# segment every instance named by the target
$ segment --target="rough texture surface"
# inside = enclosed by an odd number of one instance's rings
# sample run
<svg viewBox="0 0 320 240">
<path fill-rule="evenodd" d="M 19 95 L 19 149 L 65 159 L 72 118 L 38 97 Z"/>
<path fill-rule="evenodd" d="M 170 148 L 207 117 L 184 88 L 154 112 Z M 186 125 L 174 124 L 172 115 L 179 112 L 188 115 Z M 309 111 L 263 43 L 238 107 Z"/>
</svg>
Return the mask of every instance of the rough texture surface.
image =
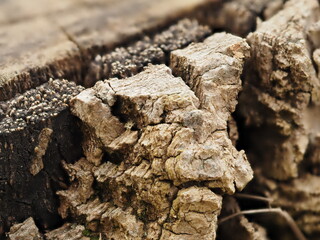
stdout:
<svg viewBox="0 0 320 240">
<path fill-rule="evenodd" d="M 100 82 L 92 89 L 85 90 L 72 101 L 72 111 L 90 128 L 94 130 L 94 134 L 111 154 L 115 155 L 127 140 L 132 144 L 138 141 L 133 150 L 135 154 L 129 157 L 133 163 L 138 164 L 143 159 L 163 158 L 161 165 L 161 160 L 156 159 L 155 163 L 159 166 L 163 165 L 162 169 L 157 169 L 158 174 L 178 185 L 192 181 L 207 181 L 207 186 L 220 188 L 228 192 L 234 192 L 236 187 L 241 190 L 252 177 L 252 173 L 243 152 L 238 153 L 229 140 L 226 129 L 228 116 L 224 119 L 217 117 L 217 109 L 229 109 L 226 102 L 218 103 L 202 93 L 203 99 L 207 99 L 209 105 L 218 104 L 215 109 L 200 108 L 201 102 L 181 79 L 175 78 L 170 75 L 170 69 L 166 69 L 162 67 L 151 67 L 143 73 L 125 80 L 111 80 L 104 83 Z M 213 45 L 216 39 L 209 39 L 203 49 L 208 45 Z M 161 139 L 162 146 L 153 146 Z M 233 96 L 237 97 L 238 85 Z M 234 106 L 230 106 L 229 113 L 234 110 Z M 140 140 L 138 134 L 134 134 L 135 130 L 139 130 Z M 234 76 L 239 85 L 239 76 Z M 112 111 L 121 119 L 111 115 Z M 243 45 L 246 52 L 248 49 L 247 45 Z M 238 71 L 241 66 L 241 62 L 238 62 Z M 222 150 L 222 145 L 229 150 Z M 234 39 L 241 43 L 241 39 Z M 207 167 L 200 167 L 205 163 Z M 232 171 L 239 172 L 235 175 Z M 112 130 L 106 130 L 112 126 Z M 240 54 L 240 46 L 237 46 L 239 51 Z M 232 85 L 230 92 L 234 89 Z M 168 150 L 164 151 L 167 145 Z M 109 117 L 104 117 L 105 113 Z"/>
<path fill-rule="evenodd" d="M 245 125 L 252 128 L 252 146 L 259 161 L 259 165 L 264 166 L 265 174 L 271 177 L 282 180 L 298 177 L 299 165 L 305 156 L 309 143 L 312 144 L 316 129 L 307 124 L 313 109 L 319 109 L 319 84 L 309 51 L 311 47 L 306 38 L 305 28 L 319 17 L 319 6 L 317 1 L 310 0 L 308 1 L 289 1 L 281 12 L 258 27 L 257 31 L 248 36 L 252 54 L 251 65 L 252 71 L 247 74 L 245 91 L 241 96 L 241 112 L 245 118 Z M 256 135 L 259 139 L 254 139 Z"/>
<path fill-rule="evenodd" d="M 320 10 L 318 1 L 310 0 L 292 0 L 285 3 L 283 10 L 259 25 L 256 31 L 248 35 L 247 40 L 251 47 L 252 57 L 246 67 L 244 92 L 240 96 L 239 112 L 244 126 L 240 131 L 240 138 L 246 149 L 250 160 L 254 166 L 257 178 L 261 178 L 261 187 L 251 186 L 256 191 L 265 193 L 273 200 L 274 206 L 280 206 L 289 211 L 303 231 L 308 235 L 308 239 L 316 239 L 319 234 L 319 216 L 317 204 L 320 198 L 317 185 L 319 172 L 319 123 L 318 119 L 320 110 L 319 93 L 320 80 L 318 76 L 319 68 L 319 22 Z"/>
<path fill-rule="evenodd" d="M 180 21 L 161 33 L 157 34 L 151 38 L 147 37 L 125 48 L 124 47 L 118 48 L 111 52 L 102 56 L 97 55 L 91 64 L 84 82 L 85 86 L 92 86 L 97 80 L 101 80 L 113 77 L 122 78 L 134 75 L 143 70 L 143 67 L 147 66 L 150 63 L 154 64 L 165 63 L 168 54 L 172 51 L 186 46 L 192 42 L 196 42 L 204 39 L 212 31 L 206 26 L 200 26 L 196 20 L 185 19 Z"/>
<path fill-rule="evenodd" d="M 22 223 L 18 224 L 15 225 L 10 228 L 10 232 L 8 235 L 8 239 L 11 240 L 41 240 L 43 239 L 41 235 L 40 234 L 39 230 L 35 224 L 33 219 L 30 217 Z"/>
<path fill-rule="evenodd" d="M 44 166 L 43 162 L 43 158 L 45 154 L 48 147 L 48 145 L 51 139 L 51 135 L 53 131 L 52 129 L 48 128 L 43 128 L 40 133 L 38 138 L 38 142 L 39 144 L 34 149 L 34 155 L 35 155 L 32 161 L 30 168 L 30 172 L 32 175 L 36 175 L 38 173 L 42 170 Z"/>
<path fill-rule="evenodd" d="M 115 79 L 97 82 L 94 87 L 82 92 L 71 101 L 71 111 L 82 120 L 85 137 L 82 145 L 86 157 L 73 164 L 64 164 L 71 178 L 71 185 L 68 190 L 58 192 L 62 202 L 59 211 L 64 219 L 69 216 L 88 227 L 91 231 L 100 232 L 108 239 L 214 239 L 216 235 L 217 217 L 220 212 L 222 197 L 212 192 L 209 188 L 232 194 L 236 189 L 241 190 L 252 177 L 252 171 L 243 152 L 237 152 L 227 134 L 227 121 L 230 114 L 234 109 L 241 82 L 239 78 L 244 60 L 248 56 L 249 46 L 240 38 L 223 33 L 215 35 L 204 42 L 190 46 L 181 52 L 175 59 L 175 69 L 179 68 L 185 82 L 180 78 L 173 76 L 170 69 L 164 65 L 150 66 L 137 75 L 123 80 Z M 205 54 L 221 54 L 226 65 L 218 71 L 214 72 L 215 66 L 208 61 L 204 63 L 195 61 L 195 68 L 198 68 L 198 78 L 194 79 L 195 75 L 188 71 L 190 63 L 181 61 L 177 64 L 177 59 L 184 54 L 186 58 L 193 58 L 193 54 L 201 51 Z M 205 86 L 216 87 L 217 95 L 224 89 L 233 93 L 229 101 L 225 98 L 215 105 L 216 99 L 205 90 Z M 198 89 L 191 89 L 185 84 L 197 80 L 199 84 Z M 218 108 L 224 113 L 221 117 L 217 117 Z M 225 77 L 232 69 L 234 76 Z M 228 40 L 221 44 L 221 39 Z"/>
<path fill-rule="evenodd" d="M 66 80 L 56 80 L 50 79 L 48 83 L 42 85 L 23 94 L 19 95 L 12 99 L 7 101 L 0 101 L 0 134 L 8 134 L 17 131 L 23 130 L 27 125 L 38 124 L 55 117 L 64 110 L 68 108 L 68 103 L 71 98 L 79 93 L 84 88 Z"/>
<path fill-rule="evenodd" d="M 262 207 L 261 203 L 253 204 L 243 201 L 236 201 L 228 196 L 244 188 L 253 174 L 244 152 L 236 149 L 245 147 L 255 168 L 255 182 L 246 190 L 267 196 L 274 206 L 285 208 L 311 240 L 319 236 L 319 172 L 320 127 L 316 120 L 320 115 L 319 102 L 320 36 L 319 6 L 315 0 L 257 0 L 207 1 L 203 0 L 153 1 L 68 0 L 54 4 L 48 1 L 32 0 L 27 4 L 20 0 L 0 2 L 0 37 L 0 100 L 11 99 L 0 103 L 0 234 L 9 230 L 9 226 L 33 216 L 24 222 L 11 227 L 10 239 L 42 239 L 36 224 L 43 233 L 43 239 L 105 239 L 190 239 L 268 239 L 294 239 L 284 219 L 275 214 L 247 217 L 239 216 L 219 226 L 217 237 L 218 216 L 223 217 L 250 207 Z M 69 99 L 83 89 L 65 81 L 49 80 L 49 77 L 63 77 L 91 88 L 80 93 L 72 102 L 72 113 L 78 117 L 71 116 L 68 107 Z M 254 30 L 246 39 L 251 46 L 251 58 L 249 47 L 245 40 L 226 33 L 215 34 L 203 41 L 211 30 L 225 30 L 243 36 Z M 233 114 L 241 87 L 240 77 L 246 80 L 237 115 Z M 143 67 L 149 64 L 166 63 L 170 68 L 163 65 Z M 178 22 L 184 15 L 188 18 Z M 107 79 L 96 83 L 98 79 Z"/>
<path fill-rule="evenodd" d="M 12 98 L 15 94 L 24 92 L 45 82 L 50 78 L 63 78 L 83 84 L 87 72 L 88 64 L 97 53 L 104 53 L 111 50 L 120 45 L 126 44 L 134 39 L 143 38 L 146 33 L 154 32 L 184 17 L 197 18 L 203 24 L 209 24 L 215 29 L 223 29 L 243 36 L 253 30 L 256 24 L 256 17 L 261 15 L 272 16 L 282 5 L 282 1 L 277 0 L 275 4 L 270 4 L 274 1 L 264 0 L 255 1 L 249 0 L 235 0 L 231 1 L 213 0 L 177 0 L 173 2 L 168 0 L 141 0 L 137 1 L 123 0 L 119 1 L 109 0 L 105 1 L 99 0 L 90 1 L 86 0 L 77 1 L 71 0 L 52 2 L 48 0 L 31 0 L 27 3 L 22 0 L 0 2 L 0 33 L 1 37 L 0 66 L 0 100 L 6 100 Z M 174 42 L 186 41 L 182 38 L 176 38 Z M 157 56 L 157 50 L 151 49 L 151 53 Z"/>
<path fill-rule="evenodd" d="M 205 0 L 178 0 L 173 2 L 168 0 L 155 1 L 145 0 L 134 1 L 127 0 L 115 1 L 111 0 L 105 1 L 98 0 L 90 1 L 83 0 L 79 1 L 70 0 L 59 2 L 32 0 L 27 3 L 20 0 L 14 2 L 0 1 L 0 43 L 1 47 L 0 54 L 0 100 L 6 100 L 11 98 L 17 93 L 23 93 L 28 89 L 36 87 L 52 78 L 65 78 L 82 84 L 82 78 L 86 71 L 86 65 L 91 59 L 92 53 L 96 54 L 97 48 L 110 49 L 131 39 L 141 36 L 141 32 L 149 31 L 168 24 L 184 16 L 191 15 L 194 10 L 201 6 L 210 4 Z M 7 14 L 12 12 L 16 14 Z"/>
<path fill-rule="evenodd" d="M 78 127 L 76 118 L 69 113 L 68 104 L 71 97 L 77 95 L 83 88 L 65 80 L 49 80 L 49 82 L 5 102 L 0 102 L 2 113 L 0 120 L 0 203 L 1 207 L 0 216 L 1 220 L 0 224 L 2 231 L 7 231 L 9 226 L 14 222 L 24 221 L 27 217 L 32 216 L 41 227 L 54 227 L 59 224 L 60 218 L 57 213 L 58 202 L 55 194 L 56 190 L 65 187 L 66 177 L 61 165 L 61 160 L 73 162 L 81 157 L 81 133 Z"/>
<path fill-rule="evenodd" d="M 0 100 L 6 100 L 14 97 L 16 93 L 22 93 L 29 89 L 34 88 L 48 81 L 50 77 L 55 78 L 66 78 L 77 82 L 81 82 L 81 72 L 82 64 L 81 55 L 77 46 L 74 42 L 70 41 L 66 35 L 61 31 L 60 27 L 50 21 L 44 17 L 31 19 L 11 24 L 0 25 L 0 32 L 1 38 L 0 43 L 1 47 L 0 54 Z M 6 10 L 1 8 L 1 14 Z"/>
<path fill-rule="evenodd" d="M 208 38 L 202 43 L 192 45 L 185 49 L 174 51 L 171 56 L 171 67 L 175 75 L 181 76 L 195 93 L 200 101 L 200 108 L 210 113 L 215 118 L 217 129 L 226 133 L 227 129 L 227 122 L 230 118 L 231 114 L 235 109 L 238 94 L 241 88 L 241 83 L 240 76 L 242 72 L 242 67 L 245 58 L 249 57 L 249 47 L 243 39 L 224 33 L 218 33 Z M 237 171 L 235 185 L 241 190 L 252 177 L 250 168 L 246 163 L 246 157 L 242 151 L 233 165 Z M 229 148 L 232 149 L 231 145 L 232 143 L 228 141 Z"/>
<path fill-rule="evenodd" d="M 175 75 L 181 76 L 195 93 L 200 100 L 200 107 L 205 110 L 209 111 L 217 117 L 220 128 L 226 128 L 226 123 L 232 113 L 235 109 L 238 94 L 241 89 L 241 81 L 240 76 L 242 72 L 242 67 L 245 59 L 249 57 L 249 47 L 245 40 L 225 33 L 218 33 L 208 38 L 202 43 L 192 45 L 185 49 L 174 51 L 171 56 L 170 65 Z"/>
<path fill-rule="evenodd" d="M 169 217 L 169 223 L 164 223 L 162 234 L 160 239 L 189 239 L 215 239 L 216 232 L 211 230 L 216 228 L 216 224 L 217 212 L 220 211 L 221 205 L 221 198 L 206 188 L 191 187 L 179 191 L 176 198 L 173 202 Z"/>
<path fill-rule="evenodd" d="M 45 239 L 48 240 L 67 240 L 65 239 L 72 240 L 90 240 L 90 238 L 85 236 L 84 231 L 85 231 L 85 227 L 81 225 L 79 225 L 67 223 L 68 224 L 65 224 L 61 227 L 50 232 L 45 234 Z"/>
<path fill-rule="evenodd" d="M 259 22 L 261 17 L 263 19 L 269 18 L 279 11 L 283 6 L 284 0 L 234 0 L 230 1 L 225 1 L 216 8 L 206 8 L 203 12 L 198 14 L 197 17 L 200 21 L 209 25 L 214 29 L 227 31 L 233 34 L 244 37 L 251 31 L 255 30 L 257 23 L 257 18 Z"/>
</svg>

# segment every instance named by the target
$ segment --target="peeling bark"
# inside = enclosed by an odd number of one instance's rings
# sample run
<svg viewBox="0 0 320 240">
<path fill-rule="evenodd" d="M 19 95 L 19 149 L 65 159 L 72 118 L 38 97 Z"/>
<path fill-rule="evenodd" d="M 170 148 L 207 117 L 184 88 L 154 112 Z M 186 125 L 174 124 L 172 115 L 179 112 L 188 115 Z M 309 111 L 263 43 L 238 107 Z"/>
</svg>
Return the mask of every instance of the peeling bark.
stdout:
<svg viewBox="0 0 320 240">
<path fill-rule="evenodd" d="M 53 131 L 49 128 L 43 128 L 40 133 L 38 139 L 39 145 L 35 147 L 34 151 L 35 155 L 31 164 L 30 168 L 30 172 L 32 175 L 36 175 L 38 173 L 42 170 L 44 166 L 43 162 L 43 158 L 46 152 L 48 145 L 49 144 L 51 135 Z"/>
</svg>

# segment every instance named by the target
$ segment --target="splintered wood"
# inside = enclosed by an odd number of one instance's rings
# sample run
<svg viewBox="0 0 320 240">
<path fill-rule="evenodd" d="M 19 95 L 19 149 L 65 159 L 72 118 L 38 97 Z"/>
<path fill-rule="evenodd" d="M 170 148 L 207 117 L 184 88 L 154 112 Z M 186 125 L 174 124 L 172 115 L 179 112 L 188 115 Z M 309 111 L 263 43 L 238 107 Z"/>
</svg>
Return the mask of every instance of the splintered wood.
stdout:
<svg viewBox="0 0 320 240">
<path fill-rule="evenodd" d="M 80 144 L 82 140 L 81 131 L 78 127 L 76 118 L 70 115 L 68 104 L 70 99 L 81 91 L 82 87 L 66 80 L 49 80 L 49 82 L 41 85 L 9 100 L 0 102 L 0 118 L 1 158 L 0 167 L 1 179 L 0 183 L 1 203 L 5 210 L 1 212 L 5 229 L 15 221 L 19 221 L 31 216 L 40 221 L 39 225 L 43 227 L 55 226 L 60 218 L 57 212 L 57 202 L 54 198 L 57 189 L 66 188 L 66 179 L 60 161 L 73 162 L 79 158 L 82 151 L 86 153 L 88 159 L 100 159 L 102 150 L 98 147 L 99 143 L 90 138 L 90 134 L 85 134 L 85 140 L 89 143 L 82 150 Z M 152 44 L 158 47 L 161 57 L 175 49 L 189 44 L 190 42 L 200 40 L 210 33 L 209 27 L 201 26 L 195 21 L 185 19 L 157 34 L 152 39 Z M 114 56 L 110 59 L 102 64 L 117 63 L 117 69 L 128 69 L 125 74 L 134 74 L 133 70 L 142 71 L 143 66 L 150 62 L 156 63 L 149 50 L 153 48 L 150 41 L 145 39 L 138 41 L 127 48 L 129 54 L 132 58 L 125 55 L 128 59 L 122 57 L 114 59 L 118 50 L 108 55 Z M 102 130 L 109 134 L 115 126 L 113 121 L 110 126 Z M 107 112 L 98 117 L 103 119 L 108 117 Z M 92 77 L 90 81 L 93 85 L 98 78 Z M 44 196 L 36 201 L 36 196 Z M 163 57 L 160 62 L 166 62 Z M 52 181 L 47 180 L 49 175 Z M 19 179 L 15 176 L 24 176 Z M 125 127 L 130 127 L 129 122 Z M 24 202 L 31 203 L 27 206 Z M 175 39 L 181 39 L 175 43 Z M 128 64 L 129 59 L 133 60 Z"/>
</svg>

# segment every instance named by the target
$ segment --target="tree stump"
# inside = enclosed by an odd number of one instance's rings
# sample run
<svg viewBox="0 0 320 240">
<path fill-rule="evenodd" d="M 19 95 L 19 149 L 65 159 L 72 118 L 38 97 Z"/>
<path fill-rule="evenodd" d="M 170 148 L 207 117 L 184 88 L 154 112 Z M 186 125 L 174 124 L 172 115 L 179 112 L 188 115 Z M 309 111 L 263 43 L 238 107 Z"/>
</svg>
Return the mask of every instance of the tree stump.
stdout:
<svg viewBox="0 0 320 240">
<path fill-rule="evenodd" d="M 319 68 L 320 64 L 320 8 L 317 0 L 187 0 L 89 1 L 85 0 L 56 2 L 35 0 L 0 1 L 0 239 L 68 239 L 120 239 L 147 240 L 156 239 L 211 239 L 319 239 L 319 158 L 320 128 L 318 123 L 320 94 Z"/>
</svg>

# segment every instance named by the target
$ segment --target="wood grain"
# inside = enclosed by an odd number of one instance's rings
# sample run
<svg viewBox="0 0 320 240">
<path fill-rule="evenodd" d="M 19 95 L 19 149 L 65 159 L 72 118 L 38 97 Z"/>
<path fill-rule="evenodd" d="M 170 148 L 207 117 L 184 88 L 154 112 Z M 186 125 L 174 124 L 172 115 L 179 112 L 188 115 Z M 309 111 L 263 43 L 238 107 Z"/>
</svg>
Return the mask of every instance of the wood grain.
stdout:
<svg viewBox="0 0 320 240">
<path fill-rule="evenodd" d="M 194 9 L 208 4 L 207 0 L 179 0 L 175 1 L 163 0 L 143 0 L 133 1 L 127 0 L 117 1 L 111 0 L 103 1 L 99 0 L 91 1 L 57 1 L 59 2 L 33 0 L 26 2 L 20 0 L 11 2 L 2 0 L 0 5 L 0 100 L 6 100 L 11 98 L 17 93 L 21 93 L 46 81 L 51 77 L 56 78 L 64 78 L 81 83 L 81 78 L 87 62 L 91 57 L 91 50 L 96 48 L 103 49 L 109 49 L 130 39 L 136 38 L 146 31 L 151 31 L 191 13 Z"/>
</svg>

